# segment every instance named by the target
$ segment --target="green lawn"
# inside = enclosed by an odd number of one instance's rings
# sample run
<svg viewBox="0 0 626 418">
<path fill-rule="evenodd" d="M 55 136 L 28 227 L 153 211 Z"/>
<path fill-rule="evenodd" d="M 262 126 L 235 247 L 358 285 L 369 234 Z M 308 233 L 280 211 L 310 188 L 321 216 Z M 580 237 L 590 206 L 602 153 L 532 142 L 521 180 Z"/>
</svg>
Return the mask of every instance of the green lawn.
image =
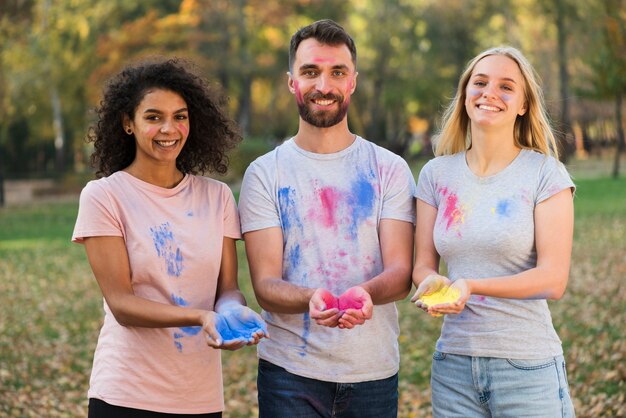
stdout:
<svg viewBox="0 0 626 418">
<path fill-rule="evenodd" d="M 82 246 L 69 243 L 78 203 L 48 203 L 39 208 L 28 206 L 0 209 L 0 416 L 19 417 L 86 417 L 86 393 L 92 356 L 101 320 L 101 295 L 88 267 Z M 626 179 L 577 179 L 575 239 L 570 280 L 567 293 L 560 301 L 550 302 L 554 322 L 565 346 L 570 385 L 579 417 L 625 416 L 626 340 L 624 336 L 626 296 L 623 284 L 626 272 Z M 439 331 L 440 321 L 419 313 L 407 300 L 399 303 L 401 335 L 400 417 L 430 417 L 429 388 L 430 356 Z M 227 412 L 224 417 L 256 417 L 256 357 L 253 347 L 223 355 Z M 243 249 L 240 244 L 240 283 L 251 305 L 258 309 L 252 294 Z"/>
</svg>

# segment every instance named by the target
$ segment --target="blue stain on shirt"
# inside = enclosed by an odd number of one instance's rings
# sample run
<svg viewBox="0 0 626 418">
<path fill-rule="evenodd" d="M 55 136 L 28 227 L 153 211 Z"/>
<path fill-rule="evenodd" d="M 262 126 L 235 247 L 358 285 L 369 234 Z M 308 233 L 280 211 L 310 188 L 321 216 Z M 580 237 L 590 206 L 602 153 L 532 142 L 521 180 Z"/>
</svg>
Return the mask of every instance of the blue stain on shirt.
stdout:
<svg viewBox="0 0 626 418">
<path fill-rule="evenodd" d="M 202 330 L 202 326 L 187 326 L 177 328 L 183 333 L 176 332 L 175 331 L 173 335 L 175 340 L 174 343 L 177 348 L 179 352 L 182 352 L 183 346 L 181 342 L 176 340 L 184 338 L 186 336 L 193 336 L 198 334 Z M 171 293 L 171 299 L 175 305 L 179 306 L 184 307 L 188 306 L 188 302 L 180 296 Z"/>
<path fill-rule="evenodd" d="M 167 274 L 171 276 L 179 277 L 183 269 L 183 257 L 179 247 L 176 245 L 169 221 L 159 226 L 150 228 L 151 235 L 157 252 L 158 257 L 163 258 L 165 262 L 167 270 Z"/>
<path fill-rule="evenodd" d="M 508 217 L 507 218 L 511 216 L 512 208 L 512 204 L 510 200 L 508 199 L 501 199 L 497 204 L 495 212 L 500 216 L 504 217 Z"/>
<path fill-rule="evenodd" d="M 291 267 L 293 269 L 297 268 L 300 263 L 301 259 L 301 255 L 300 246 L 299 244 L 296 244 L 288 250 L 288 260 Z"/>
<path fill-rule="evenodd" d="M 360 174 L 356 181 L 352 183 L 349 199 L 352 209 L 352 215 L 351 233 L 356 239 L 356 234 L 360 223 L 362 222 L 372 215 L 376 196 L 374 188 L 367 176 L 363 174 Z"/>
<path fill-rule="evenodd" d="M 296 226 L 302 229 L 302 223 L 297 212 L 297 207 L 295 197 L 295 190 L 290 187 L 285 187 L 278 190 L 278 199 L 282 228 L 286 231 L 295 226 Z"/>
<path fill-rule="evenodd" d="M 303 343 L 299 348 L 302 350 L 298 353 L 302 358 L 306 355 L 306 351 L 308 344 L 308 340 L 310 332 L 310 317 L 308 312 L 307 312 L 303 314 L 303 333 L 302 337 Z"/>
</svg>

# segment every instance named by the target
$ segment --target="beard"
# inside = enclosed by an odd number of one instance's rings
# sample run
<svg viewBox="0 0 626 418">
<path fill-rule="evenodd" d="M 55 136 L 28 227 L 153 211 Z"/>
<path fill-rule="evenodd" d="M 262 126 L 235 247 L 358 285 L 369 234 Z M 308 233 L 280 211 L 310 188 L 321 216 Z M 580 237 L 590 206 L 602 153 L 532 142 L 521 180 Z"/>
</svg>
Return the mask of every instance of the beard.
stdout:
<svg viewBox="0 0 626 418">
<path fill-rule="evenodd" d="M 349 101 L 345 101 L 343 96 L 339 96 L 334 94 L 322 94 L 318 92 L 313 92 L 304 95 L 302 103 L 298 102 L 298 108 L 300 116 L 303 120 L 312 125 L 319 128 L 327 128 L 336 125 L 344 119 L 348 111 Z M 312 100 L 316 100 L 321 99 L 334 100 L 339 105 L 338 109 L 333 111 L 329 110 L 314 111 L 310 108 L 309 104 Z"/>
</svg>

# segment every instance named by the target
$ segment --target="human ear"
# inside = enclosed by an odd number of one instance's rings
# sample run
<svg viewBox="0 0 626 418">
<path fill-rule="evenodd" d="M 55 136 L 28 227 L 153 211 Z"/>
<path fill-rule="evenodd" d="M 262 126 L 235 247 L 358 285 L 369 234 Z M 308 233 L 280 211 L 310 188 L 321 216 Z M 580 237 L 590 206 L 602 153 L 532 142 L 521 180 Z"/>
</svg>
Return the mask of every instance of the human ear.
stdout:
<svg viewBox="0 0 626 418">
<path fill-rule="evenodd" d="M 289 72 L 287 72 L 288 80 L 288 85 L 289 91 L 293 94 L 295 94 L 295 90 L 294 81 L 291 73 Z"/>
<path fill-rule="evenodd" d="M 131 135 L 133 131 L 132 130 L 133 124 L 130 118 L 127 114 L 124 114 L 122 117 L 122 126 L 125 132 L 129 135 Z"/>
</svg>

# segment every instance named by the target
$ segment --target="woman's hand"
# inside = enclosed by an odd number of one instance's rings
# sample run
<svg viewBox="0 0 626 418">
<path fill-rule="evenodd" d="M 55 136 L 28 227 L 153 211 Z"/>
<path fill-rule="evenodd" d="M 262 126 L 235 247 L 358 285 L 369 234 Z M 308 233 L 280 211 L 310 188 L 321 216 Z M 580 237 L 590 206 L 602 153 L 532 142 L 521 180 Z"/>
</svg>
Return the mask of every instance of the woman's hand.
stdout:
<svg viewBox="0 0 626 418">
<path fill-rule="evenodd" d="M 429 312 L 429 306 L 423 303 L 420 299 L 424 295 L 428 295 L 438 291 L 442 288 L 451 284 L 451 281 L 447 277 L 436 274 L 431 274 L 424 279 L 419 285 L 416 291 L 411 300 L 417 307 L 425 311 L 425 312 Z"/>
<path fill-rule="evenodd" d="M 463 279 L 457 279 L 451 286 L 451 290 L 455 290 L 460 294 L 456 302 L 433 305 L 426 310 L 433 316 L 440 316 L 446 314 L 458 314 L 462 312 L 468 299 L 471 295 L 471 290 L 467 280 Z"/>
<path fill-rule="evenodd" d="M 208 312 L 207 319 L 203 328 L 207 334 L 207 342 L 210 347 L 229 350 L 236 350 L 246 345 L 256 345 L 264 337 L 269 338 L 266 324 L 259 314 L 246 306 L 235 303 L 231 303 L 223 305 L 218 313 Z"/>
</svg>

